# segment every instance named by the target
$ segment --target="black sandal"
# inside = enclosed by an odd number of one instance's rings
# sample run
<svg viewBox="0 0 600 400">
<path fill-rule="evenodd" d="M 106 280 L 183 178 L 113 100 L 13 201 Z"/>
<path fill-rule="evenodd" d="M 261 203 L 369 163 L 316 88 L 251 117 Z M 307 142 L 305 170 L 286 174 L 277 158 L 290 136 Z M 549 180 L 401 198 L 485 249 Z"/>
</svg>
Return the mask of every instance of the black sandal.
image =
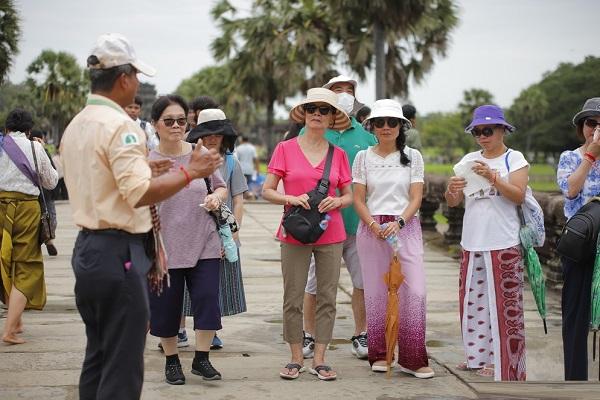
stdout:
<svg viewBox="0 0 600 400">
<path fill-rule="evenodd" d="M 288 374 L 281 372 L 279 374 L 281 378 L 290 380 L 297 379 L 301 373 L 305 371 L 305 367 L 299 364 L 295 363 L 289 363 L 283 368 L 290 370 L 296 369 L 298 371 L 294 374 Z"/>
<path fill-rule="evenodd" d="M 321 380 L 327 381 L 334 380 L 337 378 L 337 372 L 333 375 L 323 375 L 319 373 L 322 371 L 328 372 L 333 370 L 332 369 L 331 367 L 327 365 L 320 365 L 313 368 L 310 368 L 309 371 L 311 374 L 315 375 Z"/>
</svg>

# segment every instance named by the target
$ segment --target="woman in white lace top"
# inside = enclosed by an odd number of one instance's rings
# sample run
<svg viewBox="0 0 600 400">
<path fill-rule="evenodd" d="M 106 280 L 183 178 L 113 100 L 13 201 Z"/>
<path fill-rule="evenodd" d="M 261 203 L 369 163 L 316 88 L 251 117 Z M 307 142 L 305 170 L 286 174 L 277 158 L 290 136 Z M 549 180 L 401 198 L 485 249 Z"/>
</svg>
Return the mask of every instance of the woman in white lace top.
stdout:
<svg viewBox="0 0 600 400">
<path fill-rule="evenodd" d="M 0 137 L 0 213 L 0 241 L 1 245 L 0 282 L 0 300 L 9 307 L 2 337 L 3 342 L 10 344 L 20 344 L 26 341 L 17 335 L 23 331 L 22 316 L 24 308 L 42 310 L 46 301 L 46 296 L 41 248 L 38 240 L 41 211 L 38 199 L 41 190 L 32 182 L 37 181 L 33 150 L 37 161 L 41 185 L 47 189 L 53 189 L 56 185 L 58 176 L 40 143 L 30 141 L 27 136 L 33 126 L 32 116 L 26 111 L 17 109 L 10 112 L 5 123 L 7 133 Z"/>
<path fill-rule="evenodd" d="M 354 206 L 361 220 L 357 233 L 357 246 L 364 283 L 368 336 L 368 357 L 373 371 L 386 372 L 386 306 L 388 302 L 388 289 L 383 276 L 388 272 L 395 250 L 398 255 L 404 279 L 398 290 L 398 314 L 399 328 L 397 337 L 398 353 L 396 358 L 402 371 L 418 378 L 432 378 L 435 372 L 429 367 L 425 341 L 426 302 L 422 236 L 420 224 L 417 214 L 422 200 L 424 177 L 423 159 L 419 151 L 405 146 L 405 130 L 411 124 L 403 115 L 401 105 L 394 100 L 384 99 L 375 102 L 369 116 L 364 122 L 375 134 L 379 143 L 359 152 L 354 160 L 352 172 L 353 178 Z"/>
</svg>

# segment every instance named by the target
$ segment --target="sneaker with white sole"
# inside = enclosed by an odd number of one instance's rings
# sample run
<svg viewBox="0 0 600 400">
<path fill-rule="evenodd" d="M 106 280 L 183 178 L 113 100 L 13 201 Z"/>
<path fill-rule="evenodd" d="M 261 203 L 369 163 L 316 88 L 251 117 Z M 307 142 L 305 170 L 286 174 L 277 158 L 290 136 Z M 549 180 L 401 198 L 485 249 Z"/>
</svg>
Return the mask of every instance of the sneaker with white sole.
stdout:
<svg viewBox="0 0 600 400">
<path fill-rule="evenodd" d="M 372 372 L 387 372 L 388 369 L 387 364 L 385 361 L 375 361 L 371 367 Z M 395 361 L 392 361 L 390 368 L 393 370 L 395 366 Z"/>
<path fill-rule="evenodd" d="M 189 346 L 188 338 L 185 328 L 184 330 L 178 333 L 177 336 L 177 346 L 178 348 L 187 347 Z"/>
<path fill-rule="evenodd" d="M 315 341 L 311 334 L 307 332 L 303 332 L 304 336 L 303 341 L 303 357 L 306 359 L 313 358 L 314 354 Z"/>
<path fill-rule="evenodd" d="M 422 379 L 426 379 L 434 377 L 435 375 L 434 370 L 429 367 L 422 367 L 415 371 L 400 366 L 400 371 L 414 376 L 417 378 Z M 421 371 L 424 370 L 426 371 Z"/>
<path fill-rule="evenodd" d="M 361 332 L 360 334 L 351 338 L 352 346 L 351 351 L 353 355 L 360 359 L 368 359 L 368 355 L 367 332 Z"/>
</svg>

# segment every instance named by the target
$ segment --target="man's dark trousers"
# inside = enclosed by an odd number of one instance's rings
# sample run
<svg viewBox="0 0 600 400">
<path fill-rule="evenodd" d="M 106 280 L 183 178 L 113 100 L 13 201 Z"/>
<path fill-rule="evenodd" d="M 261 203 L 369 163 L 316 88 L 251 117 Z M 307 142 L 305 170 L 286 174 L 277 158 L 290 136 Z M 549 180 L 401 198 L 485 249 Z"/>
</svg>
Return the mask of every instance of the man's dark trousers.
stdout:
<svg viewBox="0 0 600 400">
<path fill-rule="evenodd" d="M 564 283 L 562 293 L 562 328 L 564 359 L 564 366 L 565 380 L 588 380 L 588 337 L 590 325 L 590 316 L 591 286 L 593 271 L 593 260 L 578 264 L 562 257 L 563 277 Z"/>
<path fill-rule="evenodd" d="M 143 381 L 143 358 L 149 313 L 147 285 L 147 273 L 150 267 L 150 261 L 146 254 L 144 247 L 146 235 L 133 235 L 120 231 L 109 230 L 103 231 L 91 231 L 83 230 L 78 235 L 73 253 L 72 264 L 76 279 L 75 292 L 77 306 L 86 327 L 87 343 L 86 352 L 79 383 L 80 400 L 115 400 L 124 399 L 131 400 L 140 398 Z M 125 265 L 131 263 L 129 269 Z"/>
</svg>

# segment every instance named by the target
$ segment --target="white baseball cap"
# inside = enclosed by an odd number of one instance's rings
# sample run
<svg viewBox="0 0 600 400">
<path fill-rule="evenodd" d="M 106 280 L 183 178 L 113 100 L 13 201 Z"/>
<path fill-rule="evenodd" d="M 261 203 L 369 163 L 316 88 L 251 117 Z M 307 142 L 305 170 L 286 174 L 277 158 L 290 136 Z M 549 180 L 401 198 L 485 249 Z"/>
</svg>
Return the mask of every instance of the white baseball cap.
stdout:
<svg viewBox="0 0 600 400">
<path fill-rule="evenodd" d="M 140 72 L 150 77 L 155 75 L 156 71 L 155 69 L 137 58 L 135 51 L 127 39 L 123 35 L 116 33 L 107 33 L 99 36 L 90 54 L 97 57 L 99 61 L 98 64 L 91 65 L 87 64 L 89 69 L 107 69 L 122 65 L 130 64 Z"/>
<path fill-rule="evenodd" d="M 339 75 L 335 77 L 334 77 L 328 81 L 325 85 L 321 86 L 324 88 L 331 89 L 331 88 L 334 84 L 343 82 L 345 83 L 349 83 L 353 86 L 354 90 L 355 91 L 356 91 L 357 81 L 345 75 Z"/>
</svg>

